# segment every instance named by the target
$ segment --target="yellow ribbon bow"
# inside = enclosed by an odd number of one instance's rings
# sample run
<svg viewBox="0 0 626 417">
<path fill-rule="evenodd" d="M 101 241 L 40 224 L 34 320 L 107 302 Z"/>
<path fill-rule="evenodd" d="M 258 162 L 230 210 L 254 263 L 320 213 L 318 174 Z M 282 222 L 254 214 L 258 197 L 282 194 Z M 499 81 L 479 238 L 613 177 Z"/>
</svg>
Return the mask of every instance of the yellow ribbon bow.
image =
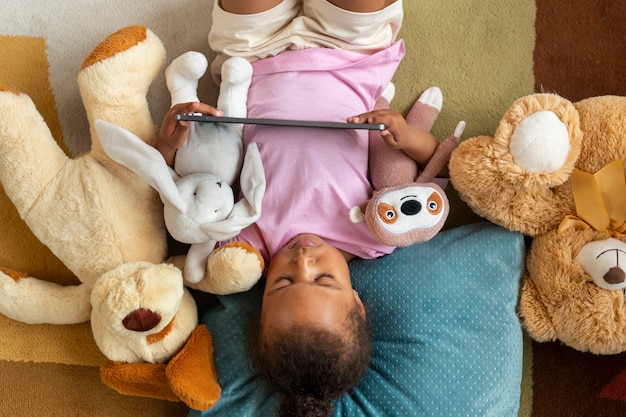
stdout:
<svg viewBox="0 0 626 417">
<path fill-rule="evenodd" d="M 592 227 L 596 230 L 602 232 L 608 231 L 619 236 L 626 233 L 626 182 L 624 174 L 624 162 L 618 159 L 604 167 L 594 174 L 591 174 L 575 169 L 570 178 L 577 216 L 569 215 L 559 225 L 558 231 L 561 232 L 570 228 L 586 229 Z"/>
</svg>

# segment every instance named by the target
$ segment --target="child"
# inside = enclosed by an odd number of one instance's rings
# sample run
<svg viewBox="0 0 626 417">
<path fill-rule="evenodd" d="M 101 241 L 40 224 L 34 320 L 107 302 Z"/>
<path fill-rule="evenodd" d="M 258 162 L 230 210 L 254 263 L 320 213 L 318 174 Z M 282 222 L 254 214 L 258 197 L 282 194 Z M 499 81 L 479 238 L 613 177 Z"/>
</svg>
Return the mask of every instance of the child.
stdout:
<svg viewBox="0 0 626 417">
<path fill-rule="evenodd" d="M 264 296 L 256 336 L 251 350 L 259 371 L 280 396 L 280 415 L 326 415 L 330 413 L 330 402 L 354 386 L 367 368 L 371 344 L 364 306 L 352 286 L 347 262 L 354 257 L 375 258 L 392 252 L 394 248 L 380 244 L 371 235 L 364 223 L 352 224 L 347 216 L 350 208 L 368 199 L 372 191 L 368 178 L 368 132 L 350 129 L 342 130 L 249 125 L 244 128 L 244 149 L 251 140 L 258 144 L 266 172 L 267 185 L 261 218 L 236 237 L 259 249 L 268 263 Z M 218 0 L 215 4 L 209 45 L 218 53 L 214 71 L 226 56 L 242 56 L 253 62 L 254 74 L 248 97 L 248 117 L 337 121 L 346 120 L 356 123 L 384 123 L 388 129 L 381 133 L 388 145 L 403 150 L 422 167 L 428 162 L 438 145 L 437 139 L 429 133 L 408 125 L 400 114 L 391 110 L 371 110 L 392 77 L 404 53 L 403 42 L 394 42 L 403 17 L 402 0 Z M 186 139 L 188 123 L 175 120 L 175 114 L 199 112 L 220 116 L 219 111 L 203 103 L 188 103 L 172 107 L 164 119 L 157 147 L 171 166 L 177 149 Z"/>
</svg>

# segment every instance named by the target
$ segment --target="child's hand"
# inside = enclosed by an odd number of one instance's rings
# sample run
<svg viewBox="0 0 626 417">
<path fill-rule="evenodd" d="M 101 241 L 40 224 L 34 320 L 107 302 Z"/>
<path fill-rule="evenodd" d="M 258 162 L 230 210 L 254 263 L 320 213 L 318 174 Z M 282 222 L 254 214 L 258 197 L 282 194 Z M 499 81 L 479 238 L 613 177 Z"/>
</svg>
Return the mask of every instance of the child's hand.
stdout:
<svg viewBox="0 0 626 417">
<path fill-rule="evenodd" d="M 388 109 L 376 110 L 346 119 L 350 123 L 359 123 L 384 124 L 386 129 L 380 132 L 380 134 L 387 145 L 395 149 L 403 149 L 410 145 L 411 135 L 411 128 L 407 123 L 405 119 L 401 114 L 394 110 Z"/>
<path fill-rule="evenodd" d="M 176 120 L 176 115 L 187 113 L 201 113 L 213 116 L 224 116 L 222 112 L 209 105 L 198 102 L 191 102 L 174 105 L 170 108 L 163 119 L 159 134 L 157 139 L 156 148 L 163 156 L 169 166 L 173 166 L 176 152 L 179 147 L 186 141 L 189 129 L 189 121 Z"/>
<path fill-rule="evenodd" d="M 437 139 L 429 132 L 419 129 L 408 124 L 403 116 L 395 110 L 387 109 L 380 109 L 354 116 L 347 119 L 348 123 L 364 123 L 385 124 L 386 129 L 380 132 L 380 134 L 385 143 L 392 148 L 402 150 L 417 163 L 422 168 L 428 163 L 439 143 Z"/>
</svg>

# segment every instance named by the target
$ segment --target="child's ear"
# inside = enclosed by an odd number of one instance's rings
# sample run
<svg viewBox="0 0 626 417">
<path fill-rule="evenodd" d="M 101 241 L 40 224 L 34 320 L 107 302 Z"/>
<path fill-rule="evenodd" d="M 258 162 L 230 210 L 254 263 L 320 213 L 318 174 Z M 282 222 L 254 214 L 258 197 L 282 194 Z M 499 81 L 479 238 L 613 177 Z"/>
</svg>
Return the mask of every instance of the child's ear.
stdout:
<svg viewBox="0 0 626 417">
<path fill-rule="evenodd" d="M 359 309 L 363 316 L 367 315 L 366 314 L 366 311 L 363 303 L 357 291 L 353 289 L 353 292 L 355 300 Z"/>
</svg>

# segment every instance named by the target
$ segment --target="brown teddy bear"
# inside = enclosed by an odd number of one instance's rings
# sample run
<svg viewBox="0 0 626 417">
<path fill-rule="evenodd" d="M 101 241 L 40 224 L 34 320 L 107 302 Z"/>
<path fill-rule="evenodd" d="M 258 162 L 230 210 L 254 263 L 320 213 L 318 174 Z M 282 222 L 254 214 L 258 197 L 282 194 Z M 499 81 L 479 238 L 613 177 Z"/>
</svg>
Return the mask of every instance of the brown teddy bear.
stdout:
<svg viewBox="0 0 626 417">
<path fill-rule="evenodd" d="M 450 160 L 450 177 L 461 198 L 478 214 L 499 225 L 525 234 L 533 239 L 527 258 L 527 271 L 522 282 L 519 311 L 522 322 L 530 336 L 539 342 L 559 340 L 574 349 L 601 354 L 613 354 L 626 351 L 626 194 L 624 163 L 626 156 L 626 97 L 609 96 L 593 97 L 574 103 L 553 94 L 534 94 L 519 99 L 506 111 L 493 137 L 482 136 L 469 139 L 459 145 Z"/>
</svg>

